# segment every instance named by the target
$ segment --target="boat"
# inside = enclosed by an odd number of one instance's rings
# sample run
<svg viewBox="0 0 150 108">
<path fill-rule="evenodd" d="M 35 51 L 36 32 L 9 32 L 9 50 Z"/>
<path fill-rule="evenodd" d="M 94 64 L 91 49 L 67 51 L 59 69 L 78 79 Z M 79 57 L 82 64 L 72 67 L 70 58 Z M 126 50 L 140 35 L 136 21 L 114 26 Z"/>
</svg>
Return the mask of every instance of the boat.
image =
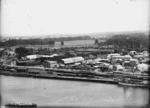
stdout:
<svg viewBox="0 0 150 108">
<path fill-rule="evenodd" d="M 149 85 L 145 84 L 137 84 L 129 83 L 119 82 L 119 85 L 128 86 L 141 87 L 149 87 Z"/>
<path fill-rule="evenodd" d="M 9 103 L 4 106 L 8 107 L 19 108 L 25 107 L 23 108 L 34 108 L 38 106 L 34 103 L 29 104 L 31 103 Z"/>
<path fill-rule="evenodd" d="M 119 85 L 127 86 L 140 87 L 149 87 L 149 82 L 147 81 L 136 80 L 138 79 L 134 80 L 136 79 L 129 79 L 125 78 L 119 81 L 118 82 Z"/>
</svg>

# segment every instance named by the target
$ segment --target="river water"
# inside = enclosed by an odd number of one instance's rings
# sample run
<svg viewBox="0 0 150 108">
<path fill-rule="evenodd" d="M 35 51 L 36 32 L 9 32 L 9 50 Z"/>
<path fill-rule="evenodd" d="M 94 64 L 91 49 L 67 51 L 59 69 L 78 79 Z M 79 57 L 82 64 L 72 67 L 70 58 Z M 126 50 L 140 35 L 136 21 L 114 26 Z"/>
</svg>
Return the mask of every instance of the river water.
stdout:
<svg viewBox="0 0 150 108">
<path fill-rule="evenodd" d="M 35 103 L 40 106 L 52 106 L 50 105 L 57 106 L 87 106 L 94 107 L 92 106 L 99 107 L 113 107 L 117 106 L 121 107 L 128 106 L 144 106 L 148 104 L 149 102 L 149 92 L 148 88 L 144 88 L 124 87 L 116 85 L 99 83 L 87 82 L 75 81 L 44 79 L 26 78 L 20 77 L 4 76 L 0 76 L 1 80 L 1 105 L 3 105 L 9 102 L 16 102 Z"/>
</svg>

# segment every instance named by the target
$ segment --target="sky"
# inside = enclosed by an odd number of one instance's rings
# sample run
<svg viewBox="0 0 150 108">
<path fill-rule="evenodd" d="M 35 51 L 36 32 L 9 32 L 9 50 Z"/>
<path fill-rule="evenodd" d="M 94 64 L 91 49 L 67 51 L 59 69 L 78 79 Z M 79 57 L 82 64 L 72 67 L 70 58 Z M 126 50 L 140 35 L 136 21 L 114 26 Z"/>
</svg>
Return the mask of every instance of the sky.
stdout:
<svg viewBox="0 0 150 108">
<path fill-rule="evenodd" d="M 149 31 L 149 4 L 150 6 L 149 0 L 1 0 L 1 36 L 5 37 L 6 36 L 13 37 L 17 36 L 22 37 L 24 36 L 31 37 L 38 35 L 47 35 L 68 34 L 81 34 L 94 33 L 109 32 L 132 31 Z"/>
</svg>

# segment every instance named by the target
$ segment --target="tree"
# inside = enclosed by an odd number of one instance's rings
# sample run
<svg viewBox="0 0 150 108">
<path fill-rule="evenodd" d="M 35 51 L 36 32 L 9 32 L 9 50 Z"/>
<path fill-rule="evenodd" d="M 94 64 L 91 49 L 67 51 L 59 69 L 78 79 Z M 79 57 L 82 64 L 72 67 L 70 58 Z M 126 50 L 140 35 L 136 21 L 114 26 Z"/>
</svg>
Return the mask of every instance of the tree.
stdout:
<svg viewBox="0 0 150 108">
<path fill-rule="evenodd" d="M 55 43 L 56 42 L 49 40 L 51 41 L 48 41 L 49 46 L 50 45 L 54 45 Z"/>
<path fill-rule="evenodd" d="M 61 45 L 63 46 L 64 45 L 64 41 L 61 41 Z"/>
<path fill-rule="evenodd" d="M 116 45 L 120 47 L 118 48 L 124 48 L 128 50 L 135 50 L 133 49 L 137 50 L 140 50 L 140 46 L 142 46 L 141 49 L 143 49 L 142 47 L 148 48 L 149 44 L 149 36 L 144 34 L 132 34 L 128 35 L 115 35 L 110 38 L 106 40 L 105 44 L 110 45 Z"/>
<path fill-rule="evenodd" d="M 98 39 L 95 39 L 95 43 L 93 44 L 98 45 L 99 42 Z"/>
<path fill-rule="evenodd" d="M 28 52 L 29 52 L 27 48 L 23 47 L 20 47 L 15 49 L 15 53 L 17 54 L 17 58 L 20 59 L 22 57 L 26 56 Z"/>
</svg>

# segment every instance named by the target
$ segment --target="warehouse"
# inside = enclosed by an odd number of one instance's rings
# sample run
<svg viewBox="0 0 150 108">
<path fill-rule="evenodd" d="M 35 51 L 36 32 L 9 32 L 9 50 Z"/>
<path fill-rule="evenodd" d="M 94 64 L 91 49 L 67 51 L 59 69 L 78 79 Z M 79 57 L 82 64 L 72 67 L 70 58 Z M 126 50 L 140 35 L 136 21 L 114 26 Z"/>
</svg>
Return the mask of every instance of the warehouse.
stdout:
<svg viewBox="0 0 150 108">
<path fill-rule="evenodd" d="M 73 58 L 68 58 L 62 59 L 62 62 L 65 64 L 73 64 L 79 62 L 83 62 L 84 60 L 84 58 L 82 57 L 71 57 Z"/>
</svg>

